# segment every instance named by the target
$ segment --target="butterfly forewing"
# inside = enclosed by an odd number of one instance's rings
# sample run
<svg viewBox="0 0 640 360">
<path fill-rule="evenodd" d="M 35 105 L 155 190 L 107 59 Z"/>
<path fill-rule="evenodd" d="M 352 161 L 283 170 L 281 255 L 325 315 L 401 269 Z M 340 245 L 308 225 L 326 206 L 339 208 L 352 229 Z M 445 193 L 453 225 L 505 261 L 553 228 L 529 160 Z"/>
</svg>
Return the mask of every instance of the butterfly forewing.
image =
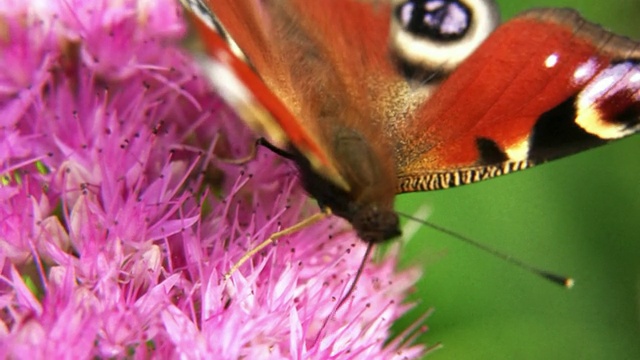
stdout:
<svg viewBox="0 0 640 360">
<path fill-rule="evenodd" d="M 508 173 L 581 151 L 633 134 L 640 129 L 640 44 L 610 33 L 584 20 L 574 11 L 565 9 L 545 9 L 525 13 L 501 26 L 441 86 L 436 94 L 426 102 L 409 122 L 410 129 L 420 129 L 408 144 L 398 152 L 399 168 L 399 192 L 432 190 L 465 184 Z"/>
<path fill-rule="evenodd" d="M 257 39 L 262 32 L 261 26 L 249 26 L 238 32 L 233 19 L 252 19 L 256 16 L 255 11 L 259 9 L 258 3 L 238 1 L 220 5 L 223 15 L 229 15 L 231 28 L 241 39 L 242 49 L 216 15 L 210 9 L 211 4 L 204 0 L 181 0 L 186 8 L 191 10 L 196 30 L 199 34 L 208 57 L 201 57 L 201 64 L 212 83 L 227 102 L 235 108 L 241 118 L 259 134 L 266 136 L 273 145 L 283 148 L 291 144 L 315 172 L 320 173 L 342 191 L 349 190 L 351 186 L 342 176 L 327 152 L 320 144 L 310 126 L 304 126 L 298 121 L 299 117 L 292 113 L 290 103 L 286 104 L 281 100 L 284 92 L 281 87 L 268 87 L 263 79 L 270 79 L 269 75 L 273 75 L 274 71 L 255 72 L 257 63 L 257 69 L 264 68 L 265 58 L 272 60 L 267 42 L 255 42 L 256 38 L 244 36 L 250 28 L 256 31 Z M 247 49 L 251 57 L 247 57 L 243 49 Z"/>
</svg>

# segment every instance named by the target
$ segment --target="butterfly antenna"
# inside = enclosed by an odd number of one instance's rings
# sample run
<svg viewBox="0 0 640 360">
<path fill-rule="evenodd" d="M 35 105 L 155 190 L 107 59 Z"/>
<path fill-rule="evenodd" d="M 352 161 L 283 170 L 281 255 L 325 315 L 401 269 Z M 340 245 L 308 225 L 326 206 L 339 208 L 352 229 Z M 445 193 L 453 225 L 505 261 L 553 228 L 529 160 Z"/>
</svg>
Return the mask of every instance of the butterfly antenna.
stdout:
<svg viewBox="0 0 640 360">
<path fill-rule="evenodd" d="M 358 268 L 354 278 L 347 291 L 340 301 L 336 307 L 336 312 L 352 294 L 356 287 L 358 281 L 363 273 L 364 267 L 372 251 L 373 247 L 373 243 L 369 242 L 362 260 Z"/>
<path fill-rule="evenodd" d="M 354 278 L 343 297 L 340 299 L 339 303 L 335 306 L 331 312 L 325 319 L 315 339 L 314 344 L 319 340 L 327 325 L 329 321 L 352 294 L 356 287 L 356 285 L 360 278 L 363 272 L 366 263 L 373 249 L 373 243 L 369 242 L 366 249 L 362 260 L 358 268 Z"/>
<path fill-rule="evenodd" d="M 566 288 L 570 288 L 574 286 L 574 281 L 572 278 L 563 276 L 555 273 L 540 269 L 494 249 L 461 234 L 444 227 L 435 224 L 415 217 L 407 214 L 400 213 L 398 214 L 408 219 L 422 224 L 435 230 L 448 235 L 505 261 L 532 273 L 554 283 L 562 286 Z"/>
</svg>

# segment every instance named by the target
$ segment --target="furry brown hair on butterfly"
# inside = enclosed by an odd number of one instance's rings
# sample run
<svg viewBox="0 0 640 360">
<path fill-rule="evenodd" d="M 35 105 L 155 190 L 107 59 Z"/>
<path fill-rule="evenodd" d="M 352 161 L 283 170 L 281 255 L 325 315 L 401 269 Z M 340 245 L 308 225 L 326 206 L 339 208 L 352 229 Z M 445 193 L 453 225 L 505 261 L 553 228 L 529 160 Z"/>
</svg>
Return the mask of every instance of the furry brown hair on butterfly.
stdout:
<svg viewBox="0 0 640 360">
<path fill-rule="evenodd" d="M 205 38 L 222 38 L 208 49 L 218 63 L 211 78 L 243 118 L 278 145 L 299 167 L 303 186 L 321 205 L 349 221 L 363 241 L 377 243 L 399 235 L 398 217 L 393 208 L 395 194 L 451 188 L 518 171 L 631 135 L 640 129 L 640 85 L 636 80 L 640 72 L 640 45 L 635 41 L 613 34 L 581 18 L 576 11 L 565 9 L 540 9 L 528 11 L 501 25 L 494 2 L 486 0 L 448 1 L 369 1 L 347 0 L 306 1 L 215 1 L 195 0 L 183 2 L 214 32 L 201 28 Z M 236 79 L 234 86 L 244 91 L 231 91 L 229 78 Z"/>
</svg>

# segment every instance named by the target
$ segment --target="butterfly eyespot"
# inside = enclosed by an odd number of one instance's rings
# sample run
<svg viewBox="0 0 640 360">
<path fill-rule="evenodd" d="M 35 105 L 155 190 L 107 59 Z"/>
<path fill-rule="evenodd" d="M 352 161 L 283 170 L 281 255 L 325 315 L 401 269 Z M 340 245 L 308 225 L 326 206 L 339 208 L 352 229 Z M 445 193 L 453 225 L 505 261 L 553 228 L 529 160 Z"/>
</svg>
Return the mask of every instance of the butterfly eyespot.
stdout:
<svg viewBox="0 0 640 360">
<path fill-rule="evenodd" d="M 417 67 L 425 71 L 448 73 L 454 69 L 477 48 L 499 23 L 499 16 L 495 3 L 491 0 L 404 0 L 394 2 L 390 40 L 392 51 L 402 64 L 411 67 Z"/>
<path fill-rule="evenodd" d="M 582 91 L 578 94 L 575 105 L 576 109 L 575 122 L 585 131 L 601 139 L 609 140 L 621 138 L 637 132 L 640 128 L 640 94 L 640 60 L 619 62 L 603 70 L 590 80 Z"/>
<path fill-rule="evenodd" d="M 436 1 L 407 1 L 396 7 L 395 14 L 402 28 L 418 36 L 445 42 L 450 41 L 454 41 L 463 37 L 469 29 L 472 21 L 472 14 L 469 8 L 459 1 L 445 0 L 440 0 Z"/>
</svg>

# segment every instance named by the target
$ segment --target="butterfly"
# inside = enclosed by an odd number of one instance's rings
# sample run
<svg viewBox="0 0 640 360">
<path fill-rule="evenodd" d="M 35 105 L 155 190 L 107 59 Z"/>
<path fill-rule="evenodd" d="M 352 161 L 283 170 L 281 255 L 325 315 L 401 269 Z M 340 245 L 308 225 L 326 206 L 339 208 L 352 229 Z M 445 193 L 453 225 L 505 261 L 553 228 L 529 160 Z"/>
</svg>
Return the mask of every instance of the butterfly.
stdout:
<svg viewBox="0 0 640 360">
<path fill-rule="evenodd" d="M 212 59 L 209 71 L 211 79 L 244 120 L 266 136 L 299 166 L 303 187 L 324 207 L 350 222 L 360 238 L 371 245 L 400 235 L 398 216 L 393 207 L 396 194 L 450 188 L 508 174 L 604 144 L 640 131 L 640 43 L 614 34 L 583 19 L 571 9 L 532 9 L 501 25 L 496 7 L 491 0 L 310 0 L 182 0 L 197 18 Z"/>
</svg>

